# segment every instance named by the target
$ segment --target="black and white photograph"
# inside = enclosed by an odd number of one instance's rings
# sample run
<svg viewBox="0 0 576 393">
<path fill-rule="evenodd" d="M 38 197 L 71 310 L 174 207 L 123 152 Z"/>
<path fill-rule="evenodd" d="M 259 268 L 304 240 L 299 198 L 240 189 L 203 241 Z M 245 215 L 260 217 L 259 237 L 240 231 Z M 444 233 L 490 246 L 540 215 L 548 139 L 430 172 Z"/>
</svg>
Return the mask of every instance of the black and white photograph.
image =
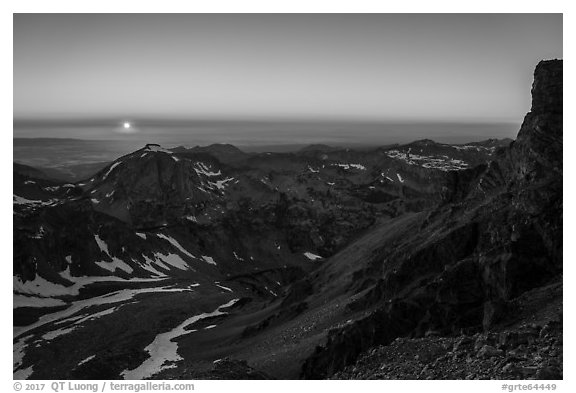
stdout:
<svg viewBox="0 0 576 393">
<path fill-rule="evenodd" d="M 546 380 L 544 386 L 563 381 L 563 13 L 13 13 L 12 248 L 13 380 L 159 380 Z"/>
</svg>

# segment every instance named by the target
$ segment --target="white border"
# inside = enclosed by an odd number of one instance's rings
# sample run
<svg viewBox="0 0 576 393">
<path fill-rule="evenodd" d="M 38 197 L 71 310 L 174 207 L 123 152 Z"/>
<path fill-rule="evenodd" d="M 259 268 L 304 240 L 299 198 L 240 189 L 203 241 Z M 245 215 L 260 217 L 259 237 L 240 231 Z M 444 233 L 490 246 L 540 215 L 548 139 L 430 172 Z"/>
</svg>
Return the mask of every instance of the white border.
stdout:
<svg viewBox="0 0 576 393">
<path fill-rule="evenodd" d="M 251 13 L 274 12 L 325 13 L 372 13 L 383 12 L 392 13 L 415 12 L 423 13 L 484 12 L 490 13 L 499 12 L 510 13 L 529 12 L 564 13 L 564 54 L 566 70 L 564 74 L 565 107 L 570 109 L 573 102 L 574 81 L 572 61 L 574 26 L 576 22 L 571 4 L 567 1 L 510 1 L 486 0 L 472 4 L 468 2 L 436 0 L 432 1 L 416 0 L 403 2 L 367 1 L 358 0 L 350 1 L 335 0 L 329 1 L 296 0 L 280 2 L 276 1 L 235 0 L 197 1 L 136 1 L 102 0 L 98 1 L 22 0 L 20 1 L 3 1 L 0 25 L 2 29 L 2 84 L 3 90 L 1 106 L 2 144 L 6 151 L 11 144 L 12 128 L 12 12 L 64 13 L 77 12 L 110 12 L 114 13 L 135 12 L 155 13 L 160 12 Z M 260 391 L 269 393 L 271 388 L 282 391 L 325 389 L 344 391 L 357 388 L 367 391 L 383 391 L 456 392 L 502 392 L 500 381 L 429 381 L 425 382 L 409 381 L 292 381 L 270 382 L 250 381 L 242 382 L 230 381 L 208 382 L 196 381 L 196 391 Z M 575 256 L 570 241 L 572 237 L 571 224 L 575 223 L 574 194 L 574 157 L 569 148 L 576 146 L 573 134 L 576 130 L 574 118 L 568 110 L 565 116 L 564 164 L 566 176 L 564 198 L 568 201 L 564 219 L 567 223 L 564 238 L 565 273 L 570 284 L 574 277 Z M 574 321 L 573 302 L 576 285 L 566 285 L 564 294 L 565 310 L 564 381 L 555 382 L 559 387 L 557 391 L 576 391 L 574 363 Z M 12 232 L 8 225 L 12 220 L 12 202 L 7 192 L 2 197 L 1 221 L 3 225 L 1 234 L 4 265 L 11 270 Z M 2 324 L 3 354 L 0 365 L 4 391 L 12 391 L 12 364 L 10 352 L 12 333 L 9 322 Z M 5 271 L 2 280 L 2 310 L 8 315 L 12 315 L 11 274 Z M 2 155 L 1 181 L 12 184 L 12 153 Z"/>
</svg>

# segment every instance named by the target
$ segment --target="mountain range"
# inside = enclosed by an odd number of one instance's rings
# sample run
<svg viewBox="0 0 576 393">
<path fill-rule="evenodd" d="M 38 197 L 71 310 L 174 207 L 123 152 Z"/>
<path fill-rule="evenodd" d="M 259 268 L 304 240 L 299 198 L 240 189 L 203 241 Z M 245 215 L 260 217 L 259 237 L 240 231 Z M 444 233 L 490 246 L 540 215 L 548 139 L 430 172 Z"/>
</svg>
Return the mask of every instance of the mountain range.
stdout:
<svg viewBox="0 0 576 393">
<path fill-rule="evenodd" d="M 231 145 L 166 148 L 152 143 L 112 161 L 85 168 L 82 180 L 67 183 L 35 167 L 14 163 L 13 202 L 14 379 L 111 379 L 410 378 L 562 378 L 562 61 L 553 60 L 540 62 L 535 70 L 531 107 L 515 140 L 492 140 L 456 145 L 424 140 L 363 150 L 314 145 L 292 152 L 247 153 Z"/>
</svg>

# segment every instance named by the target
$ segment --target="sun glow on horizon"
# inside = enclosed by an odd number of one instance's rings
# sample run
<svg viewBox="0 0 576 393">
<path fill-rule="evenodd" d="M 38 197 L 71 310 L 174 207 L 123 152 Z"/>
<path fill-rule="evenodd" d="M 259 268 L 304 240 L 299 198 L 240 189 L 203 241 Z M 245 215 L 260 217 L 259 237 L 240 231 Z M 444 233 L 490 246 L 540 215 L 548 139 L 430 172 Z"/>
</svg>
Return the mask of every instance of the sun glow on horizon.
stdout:
<svg viewBox="0 0 576 393">
<path fill-rule="evenodd" d="M 114 132 L 122 134 L 133 134 L 138 132 L 139 130 L 133 126 L 135 125 L 129 121 L 121 121 L 118 127 L 114 129 Z"/>
</svg>

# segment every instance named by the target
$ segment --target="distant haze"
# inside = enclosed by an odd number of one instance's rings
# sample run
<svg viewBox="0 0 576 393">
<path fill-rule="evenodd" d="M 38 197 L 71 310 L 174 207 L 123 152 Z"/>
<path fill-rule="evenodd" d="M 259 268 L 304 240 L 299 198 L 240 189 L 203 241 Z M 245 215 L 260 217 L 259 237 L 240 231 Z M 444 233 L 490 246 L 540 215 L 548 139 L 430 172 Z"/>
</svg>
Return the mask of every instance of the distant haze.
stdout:
<svg viewBox="0 0 576 393">
<path fill-rule="evenodd" d="M 137 133 L 116 133 L 109 131 L 119 129 L 112 121 L 89 121 L 83 120 L 71 122 L 22 122 L 15 125 L 15 136 L 28 138 L 39 137 L 50 137 L 124 141 L 131 142 L 136 146 L 148 143 L 158 143 L 169 147 L 181 145 L 190 146 L 218 143 L 230 143 L 240 147 L 284 145 L 302 145 L 322 143 L 338 146 L 364 146 L 403 143 L 426 138 L 440 142 L 455 143 L 462 143 L 493 138 L 516 138 L 520 123 L 435 123 L 431 122 L 417 123 L 322 122 L 268 121 L 227 121 L 178 122 L 162 121 L 144 121 L 134 124 Z"/>
<path fill-rule="evenodd" d="M 297 139 L 313 143 L 342 141 L 374 143 L 399 142 L 427 137 L 454 141 L 477 140 L 486 137 L 514 137 L 524 114 L 529 110 L 532 72 L 540 59 L 562 57 L 562 14 L 239 14 L 88 14 L 15 14 L 14 19 L 14 137 L 72 137 L 90 139 L 166 140 L 185 143 L 226 142 L 240 144 L 290 143 Z M 120 126 L 126 121 L 132 122 L 129 130 Z"/>
</svg>

